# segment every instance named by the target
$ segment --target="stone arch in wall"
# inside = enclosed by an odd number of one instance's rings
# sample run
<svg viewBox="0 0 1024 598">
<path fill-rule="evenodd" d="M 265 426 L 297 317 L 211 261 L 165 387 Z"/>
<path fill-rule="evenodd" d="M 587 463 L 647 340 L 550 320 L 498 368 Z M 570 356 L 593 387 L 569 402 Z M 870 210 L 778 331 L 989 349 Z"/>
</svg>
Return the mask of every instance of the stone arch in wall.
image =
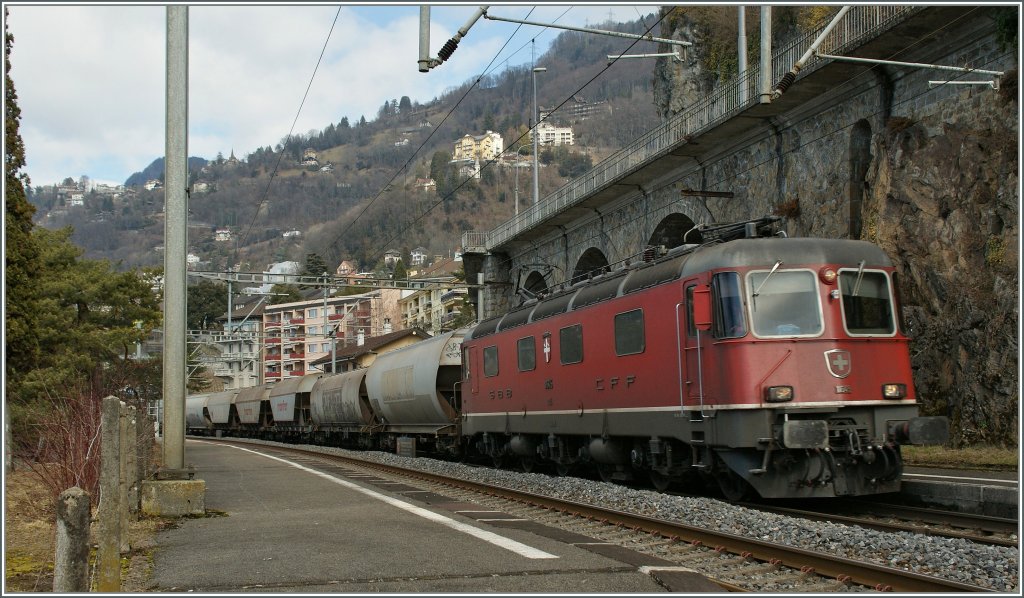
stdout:
<svg viewBox="0 0 1024 598">
<path fill-rule="evenodd" d="M 852 126 L 849 149 L 850 171 L 850 179 L 848 187 L 849 215 L 849 238 L 854 239 L 860 239 L 863 225 L 862 216 L 862 207 L 866 185 L 867 172 L 872 158 L 870 149 L 872 130 L 867 120 L 861 119 Z"/>
<path fill-rule="evenodd" d="M 684 244 L 684 237 L 688 231 L 694 228 L 695 224 L 688 216 L 678 213 L 672 213 L 661 220 L 655 228 L 650 237 L 647 244 L 648 247 L 663 245 L 667 250 Z M 685 243 L 702 243 L 700 232 L 694 231 L 686 238 Z"/>
<path fill-rule="evenodd" d="M 530 272 L 523 284 L 523 288 L 531 294 L 537 296 L 543 293 L 547 290 L 548 286 L 543 274 L 535 270 Z"/>
<path fill-rule="evenodd" d="M 601 250 L 592 247 L 585 250 L 578 260 L 574 269 L 571 284 L 576 283 L 609 271 L 609 261 Z"/>
</svg>

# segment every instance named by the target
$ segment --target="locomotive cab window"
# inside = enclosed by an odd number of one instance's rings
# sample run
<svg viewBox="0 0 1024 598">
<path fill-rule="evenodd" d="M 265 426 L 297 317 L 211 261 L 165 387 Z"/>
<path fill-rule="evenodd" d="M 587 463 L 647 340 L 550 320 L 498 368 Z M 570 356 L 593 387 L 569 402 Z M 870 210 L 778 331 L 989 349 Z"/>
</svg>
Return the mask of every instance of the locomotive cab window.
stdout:
<svg viewBox="0 0 1024 598">
<path fill-rule="evenodd" d="M 518 361 L 518 368 L 520 372 L 531 371 L 535 369 L 536 365 L 536 344 L 533 336 L 518 339 L 517 345 Z"/>
<path fill-rule="evenodd" d="M 492 377 L 498 375 L 498 350 L 497 346 L 491 346 L 483 348 L 484 370 L 484 377 Z"/>
<path fill-rule="evenodd" d="M 738 338 L 746 335 L 746 325 L 743 313 L 743 309 L 739 275 L 735 272 L 722 272 L 714 275 L 712 281 L 713 319 L 713 335 L 717 338 Z"/>
<path fill-rule="evenodd" d="M 842 308 L 846 332 L 852 336 L 893 336 L 896 330 L 892 297 L 888 278 L 883 271 L 868 271 L 860 269 L 845 269 L 839 271 L 839 285 L 842 296 Z"/>
<path fill-rule="evenodd" d="M 817 277 L 814 272 L 807 270 L 773 270 L 751 271 L 747 277 L 747 296 L 753 332 L 759 337 L 773 337 L 818 336 L 824 331 Z"/>
<path fill-rule="evenodd" d="M 569 364 L 580 363 L 583 358 L 583 348 L 582 325 L 579 324 L 559 329 L 560 363 L 564 365 Z"/>
<path fill-rule="evenodd" d="M 615 315 L 614 323 L 615 345 L 616 355 L 620 356 L 643 353 L 645 347 L 644 320 L 642 308 Z"/>
<path fill-rule="evenodd" d="M 686 322 L 687 334 L 690 337 L 694 337 L 698 334 L 694 322 L 693 299 L 695 286 L 688 286 L 685 291 L 685 298 L 687 314 Z"/>
</svg>

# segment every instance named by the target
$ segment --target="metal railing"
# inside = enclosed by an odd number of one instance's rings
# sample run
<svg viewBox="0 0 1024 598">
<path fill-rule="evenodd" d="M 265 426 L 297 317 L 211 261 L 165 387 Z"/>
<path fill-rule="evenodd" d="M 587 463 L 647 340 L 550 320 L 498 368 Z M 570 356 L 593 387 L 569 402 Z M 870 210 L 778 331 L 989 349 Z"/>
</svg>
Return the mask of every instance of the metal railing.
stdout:
<svg viewBox="0 0 1024 598">
<path fill-rule="evenodd" d="M 578 203 L 598 190 L 606 187 L 686 142 L 687 138 L 696 136 L 760 102 L 759 89 L 760 67 L 749 68 L 746 76 L 724 85 L 711 95 L 638 138 L 596 165 L 582 177 L 572 180 L 556 191 L 489 232 L 466 232 L 463 236 L 463 247 L 484 247 L 487 251 L 499 247 L 520 233 Z M 838 53 L 861 45 L 926 7 L 919 6 L 854 6 L 826 39 L 819 49 L 824 53 Z M 822 30 L 824 26 L 774 54 L 772 61 L 773 86 L 795 64 Z M 823 65 L 823 60 L 812 56 L 802 68 L 797 80 Z M 741 103 L 740 87 L 746 87 L 746 101 Z"/>
</svg>

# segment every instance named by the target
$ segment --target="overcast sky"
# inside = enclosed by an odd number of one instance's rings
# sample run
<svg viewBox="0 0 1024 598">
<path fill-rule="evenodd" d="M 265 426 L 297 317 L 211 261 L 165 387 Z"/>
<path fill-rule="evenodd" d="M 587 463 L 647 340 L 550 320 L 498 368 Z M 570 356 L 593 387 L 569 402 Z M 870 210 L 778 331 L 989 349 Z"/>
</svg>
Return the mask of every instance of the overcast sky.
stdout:
<svg viewBox="0 0 1024 598">
<path fill-rule="evenodd" d="M 480 18 L 447 62 L 425 74 L 418 71 L 420 5 L 302 5 L 190 5 L 189 10 L 189 155 L 213 159 L 219 153 L 243 158 L 259 147 L 275 145 L 293 129 L 295 134 L 319 130 L 346 117 L 353 123 L 363 116 L 372 121 L 385 101 L 407 96 L 423 104 L 484 72 L 497 55 L 491 74 L 531 61 L 531 39 L 535 39 L 538 58 L 562 30 L 523 25 L 502 51 L 518 25 Z M 166 7 L 158 5 L 49 5 L 5 3 L 8 30 L 14 37 L 10 71 L 22 113 L 20 132 L 26 147 L 26 171 L 35 187 L 85 175 L 99 182 L 120 183 L 164 154 Z M 574 5 L 490 5 L 489 15 L 581 27 L 647 18 L 658 11 L 655 5 L 590 4 Z M 430 48 L 432 57 L 471 18 L 478 4 L 432 6 Z M 308 97 L 298 113 L 311 79 Z"/>
</svg>

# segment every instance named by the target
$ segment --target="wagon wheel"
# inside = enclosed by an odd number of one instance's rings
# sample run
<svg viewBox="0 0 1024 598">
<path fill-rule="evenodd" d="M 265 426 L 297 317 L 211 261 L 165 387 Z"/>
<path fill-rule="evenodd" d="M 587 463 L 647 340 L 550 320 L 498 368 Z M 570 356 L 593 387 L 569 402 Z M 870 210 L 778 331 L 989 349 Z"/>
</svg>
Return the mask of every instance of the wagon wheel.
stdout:
<svg viewBox="0 0 1024 598">
<path fill-rule="evenodd" d="M 537 463 L 535 458 L 530 457 L 520 457 L 520 467 L 524 473 L 532 473 L 535 468 Z"/>
<path fill-rule="evenodd" d="M 724 496 L 729 502 L 740 502 L 750 497 L 753 493 L 753 489 L 747 481 L 730 469 L 725 469 L 718 472 L 715 477 Z"/>
<path fill-rule="evenodd" d="M 606 483 L 613 483 L 613 476 L 616 470 L 615 465 L 597 464 L 596 468 L 601 480 Z"/>
<path fill-rule="evenodd" d="M 655 489 L 659 492 L 664 492 L 671 486 L 673 481 L 671 477 L 656 471 L 652 470 L 648 472 L 650 480 Z"/>
<path fill-rule="evenodd" d="M 504 454 L 494 453 L 491 456 L 494 469 L 500 469 L 504 468 L 506 460 Z"/>
<path fill-rule="evenodd" d="M 574 468 L 574 464 L 570 463 L 566 463 L 557 462 L 555 465 L 555 470 L 556 474 L 560 477 L 566 477 L 570 476 Z"/>
</svg>

